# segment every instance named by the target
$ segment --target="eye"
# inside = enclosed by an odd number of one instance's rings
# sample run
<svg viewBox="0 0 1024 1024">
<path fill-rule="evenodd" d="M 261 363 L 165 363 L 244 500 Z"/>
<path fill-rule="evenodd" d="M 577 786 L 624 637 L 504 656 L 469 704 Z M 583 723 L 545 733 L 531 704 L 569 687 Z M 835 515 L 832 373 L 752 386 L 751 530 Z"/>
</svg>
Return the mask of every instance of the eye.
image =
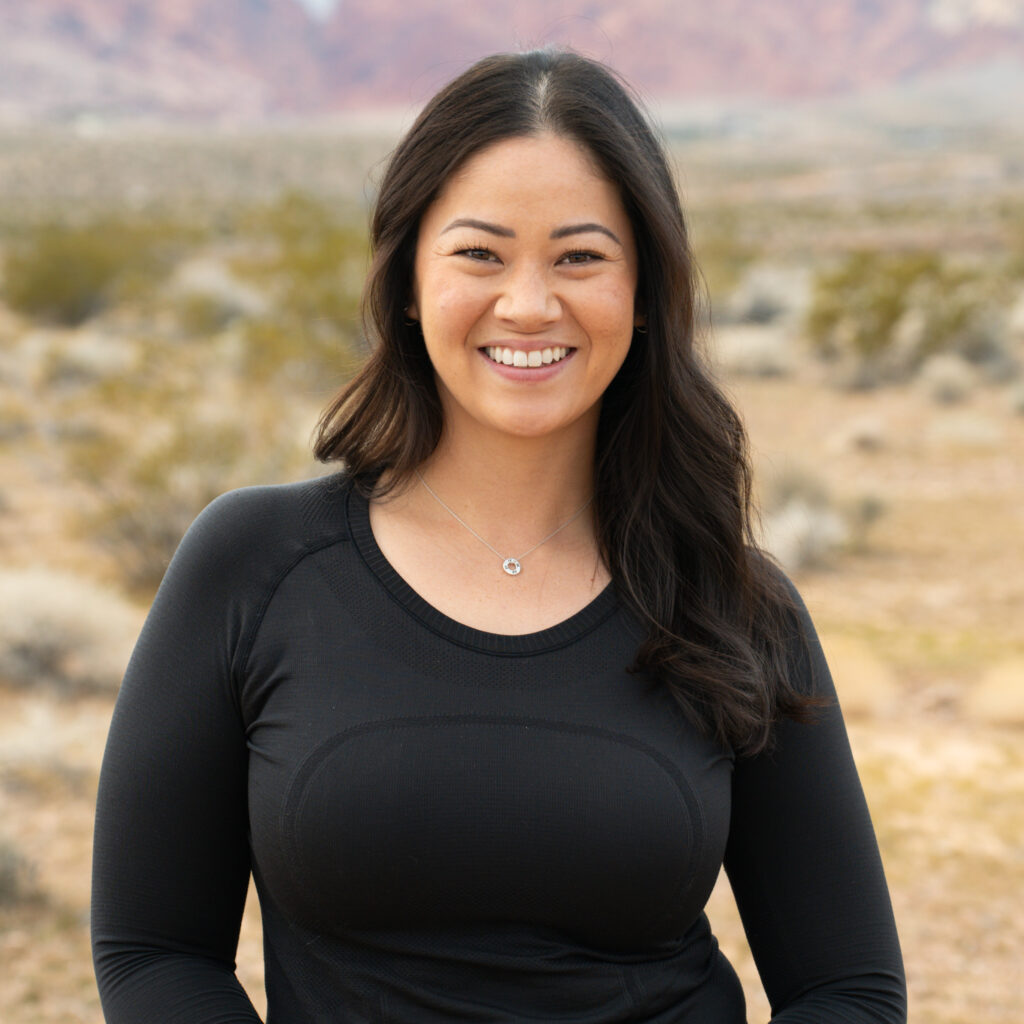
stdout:
<svg viewBox="0 0 1024 1024">
<path fill-rule="evenodd" d="M 471 260 L 479 262 L 497 262 L 498 258 L 495 253 L 484 247 L 471 246 L 456 250 L 455 255 L 463 256 Z"/>
<path fill-rule="evenodd" d="M 585 266 L 589 264 L 603 260 L 604 258 L 601 254 L 593 251 L 585 250 L 574 250 L 564 254 L 560 261 L 572 266 Z"/>
</svg>

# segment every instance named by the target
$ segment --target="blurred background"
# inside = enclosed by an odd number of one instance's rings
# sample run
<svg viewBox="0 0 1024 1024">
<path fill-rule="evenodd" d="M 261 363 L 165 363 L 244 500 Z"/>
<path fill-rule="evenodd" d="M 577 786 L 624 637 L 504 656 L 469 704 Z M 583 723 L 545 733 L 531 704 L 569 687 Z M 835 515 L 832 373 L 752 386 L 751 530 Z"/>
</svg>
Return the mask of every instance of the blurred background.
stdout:
<svg viewBox="0 0 1024 1024">
<path fill-rule="evenodd" d="M 766 543 L 797 581 L 818 624 L 837 682 L 886 863 L 907 963 L 914 1023 L 1005 1024 L 1020 1019 L 1024 930 L 1018 906 L 1024 880 L 1024 1 L 1020 0 L 717 0 L 523 0 L 519 3 L 375 0 L 0 0 L 0 965 L 0 1007 L 8 1024 L 100 1022 L 87 938 L 91 820 L 99 761 L 119 678 L 148 603 L 181 534 L 206 502 L 228 488 L 315 475 L 308 442 L 319 409 L 365 355 L 356 307 L 367 260 L 366 219 L 381 166 L 402 128 L 431 93 L 485 52 L 564 42 L 613 65 L 640 89 L 668 139 L 709 294 L 707 356 L 748 423 Z M 708 912 L 747 989 L 751 1023 L 770 1016 L 725 885 Z M 259 914 L 248 908 L 238 969 L 260 1006 Z"/>
</svg>

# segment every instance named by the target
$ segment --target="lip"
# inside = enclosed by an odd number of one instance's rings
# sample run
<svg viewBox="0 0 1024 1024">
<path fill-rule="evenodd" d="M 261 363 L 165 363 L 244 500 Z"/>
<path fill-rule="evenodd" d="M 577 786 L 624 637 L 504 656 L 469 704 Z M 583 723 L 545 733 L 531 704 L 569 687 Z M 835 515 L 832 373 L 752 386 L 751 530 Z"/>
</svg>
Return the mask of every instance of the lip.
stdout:
<svg viewBox="0 0 1024 1024">
<path fill-rule="evenodd" d="M 515 381 L 541 382 L 550 379 L 560 373 L 567 364 L 571 362 L 577 351 L 576 347 L 562 346 L 568 348 L 567 354 L 559 361 L 537 367 L 516 367 L 494 362 L 487 354 L 485 348 L 490 346 L 515 349 L 527 352 L 559 347 L 548 340 L 528 342 L 517 341 L 495 341 L 477 349 L 480 358 L 486 363 L 490 370 L 507 380 Z"/>
</svg>

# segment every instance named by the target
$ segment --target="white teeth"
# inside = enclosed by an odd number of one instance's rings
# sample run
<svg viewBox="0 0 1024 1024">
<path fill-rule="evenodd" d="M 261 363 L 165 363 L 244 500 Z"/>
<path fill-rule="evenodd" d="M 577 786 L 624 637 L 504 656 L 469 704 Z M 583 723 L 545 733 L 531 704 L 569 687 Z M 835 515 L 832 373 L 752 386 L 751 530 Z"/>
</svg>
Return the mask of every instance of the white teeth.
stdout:
<svg viewBox="0 0 1024 1024">
<path fill-rule="evenodd" d="M 566 347 L 553 347 L 527 351 L 497 346 L 488 346 L 483 349 L 488 357 L 495 362 L 505 365 L 519 368 L 536 367 L 553 363 L 564 359 L 570 350 Z"/>
</svg>

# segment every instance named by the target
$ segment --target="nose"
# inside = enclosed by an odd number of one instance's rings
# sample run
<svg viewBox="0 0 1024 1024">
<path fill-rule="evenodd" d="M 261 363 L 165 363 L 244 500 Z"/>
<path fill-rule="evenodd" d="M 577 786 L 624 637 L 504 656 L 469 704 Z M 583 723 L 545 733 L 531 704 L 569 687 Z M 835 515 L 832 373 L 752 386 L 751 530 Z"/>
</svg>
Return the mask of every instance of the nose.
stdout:
<svg viewBox="0 0 1024 1024">
<path fill-rule="evenodd" d="M 525 332 L 541 330 L 559 318 L 561 311 L 561 302 L 553 290 L 545 269 L 537 266 L 524 265 L 507 274 L 504 279 L 502 288 L 495 304 L 495 316 Z"/>
</svg>

